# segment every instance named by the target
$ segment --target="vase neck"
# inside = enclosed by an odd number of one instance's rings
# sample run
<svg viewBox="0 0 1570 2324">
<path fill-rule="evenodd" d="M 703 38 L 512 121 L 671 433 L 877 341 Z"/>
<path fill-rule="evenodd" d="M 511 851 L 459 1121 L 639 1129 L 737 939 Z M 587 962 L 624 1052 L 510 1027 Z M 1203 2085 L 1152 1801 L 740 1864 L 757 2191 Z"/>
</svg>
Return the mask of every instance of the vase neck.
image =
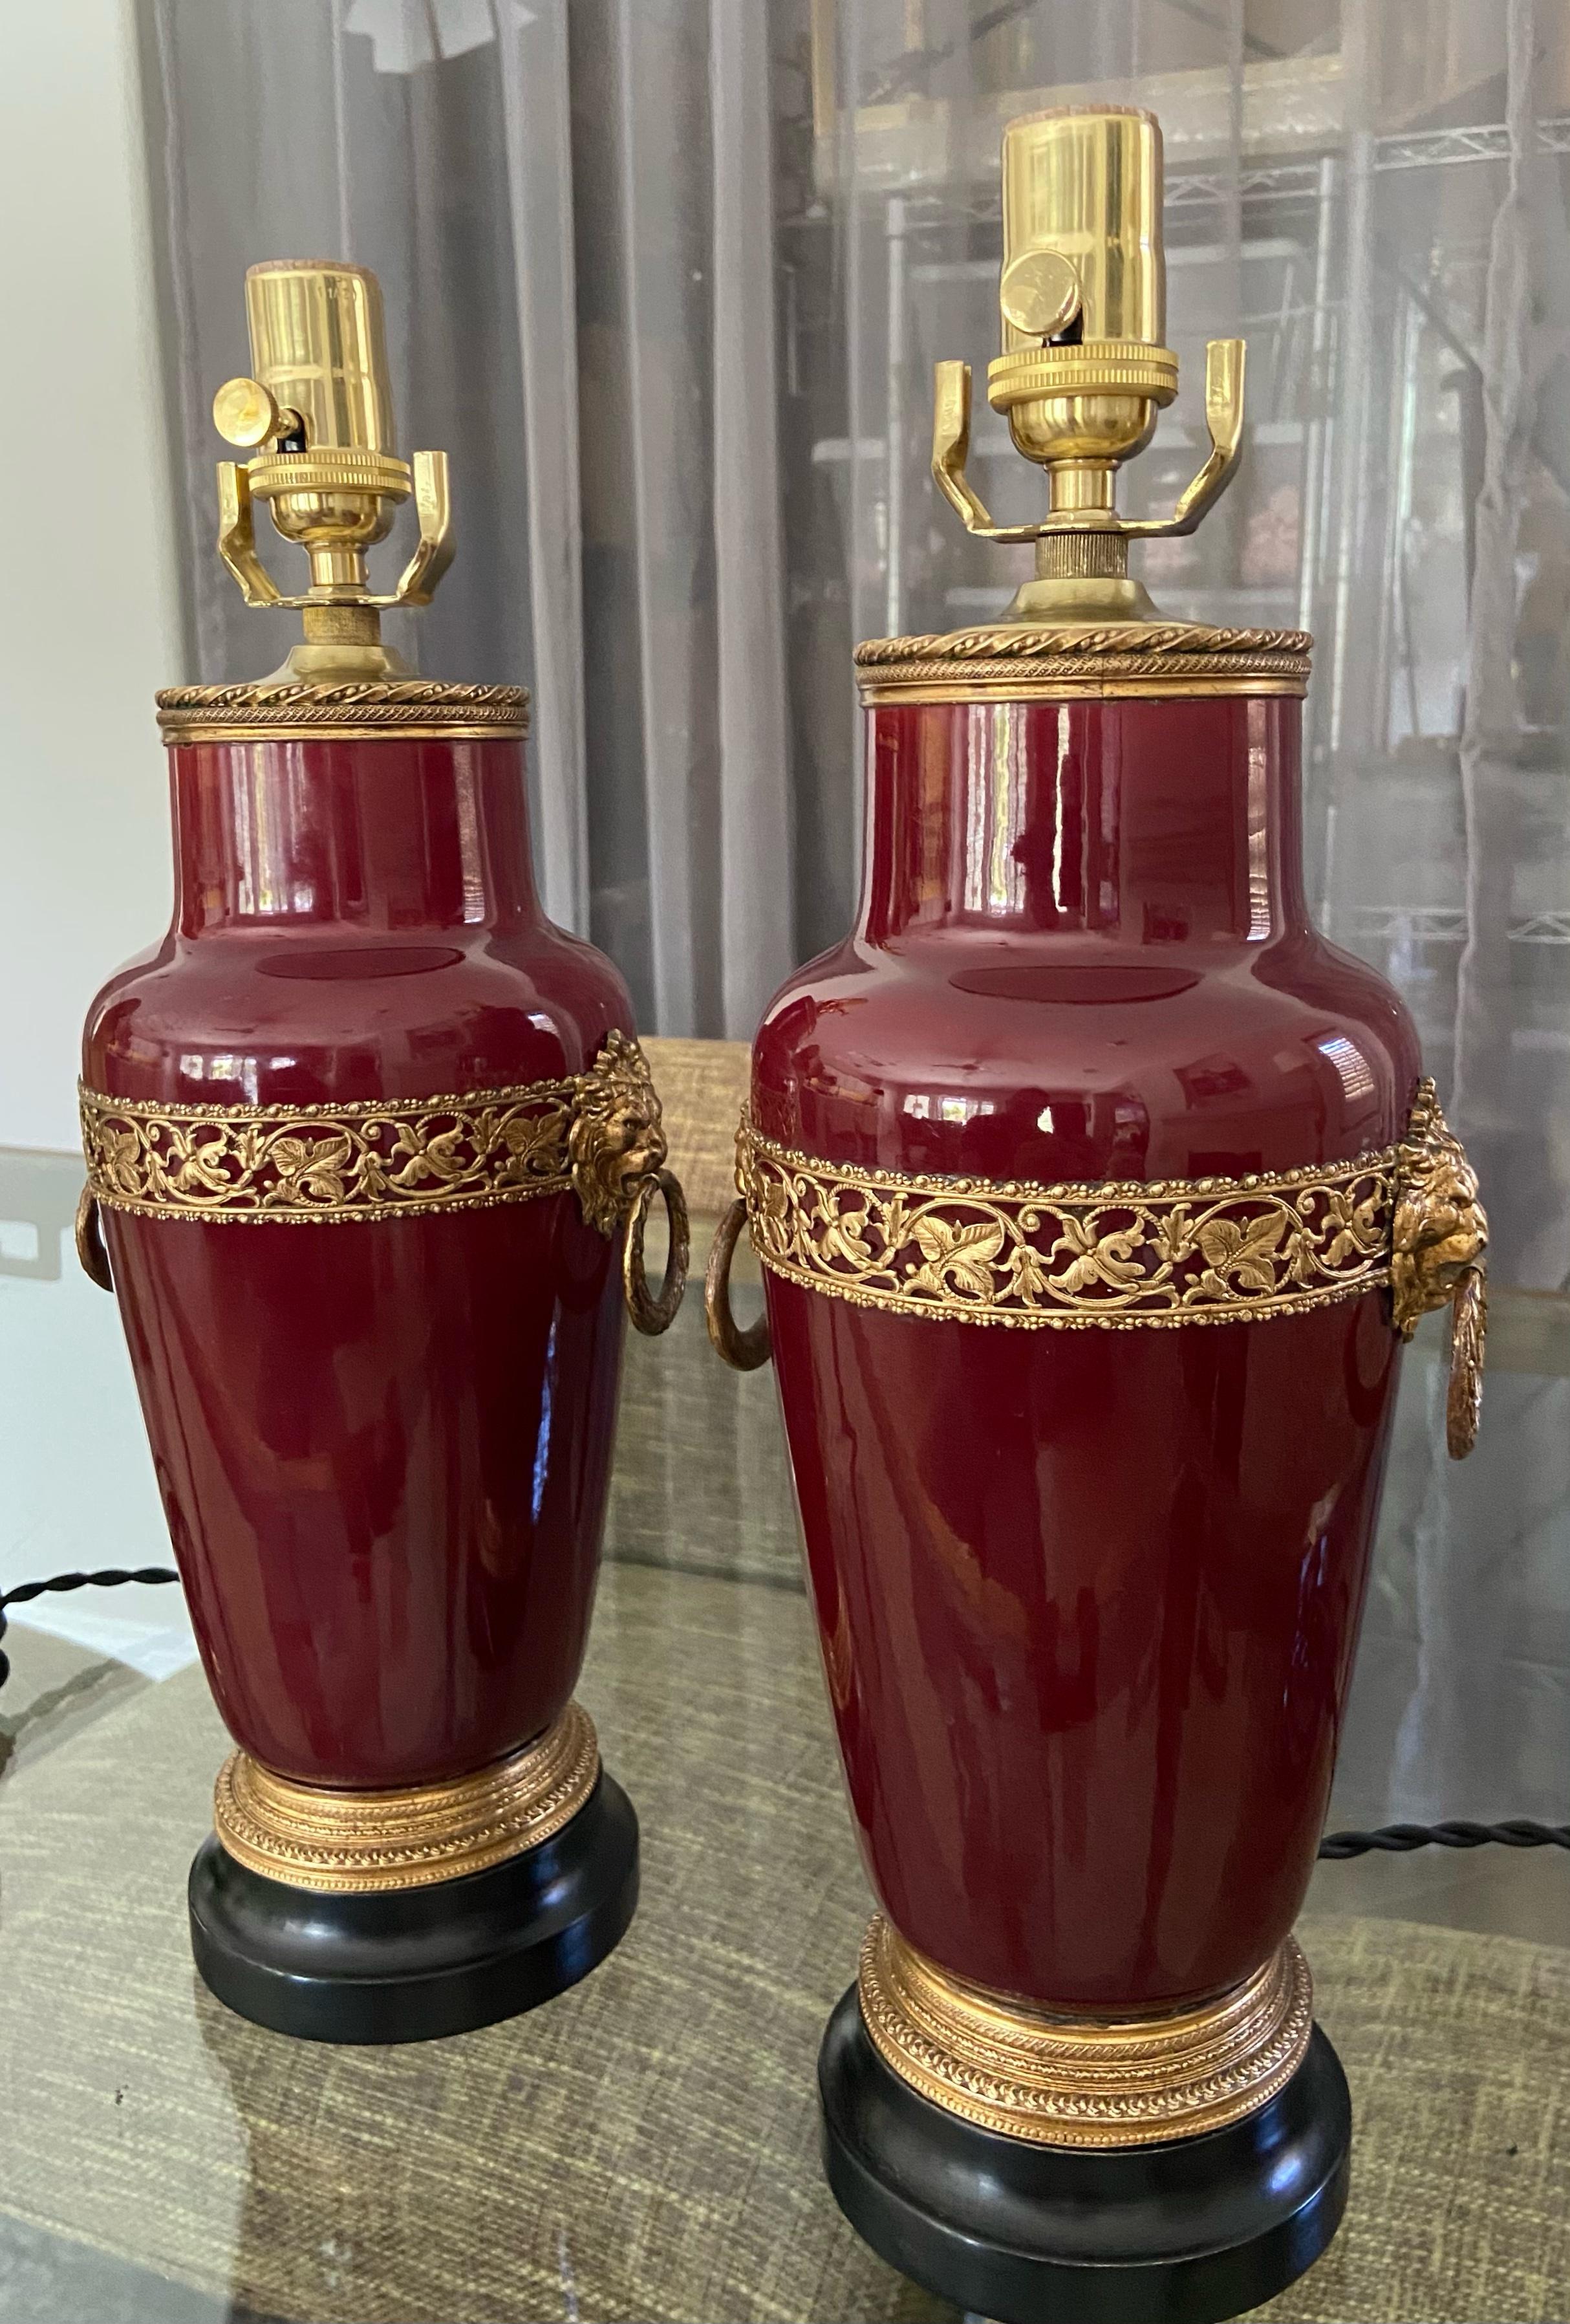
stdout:
<svg viewBox="0 0 1570 2324">
<path fill-rule="evenodd" d="M 1008 942 L 1025 936 L 1092 936 L 1121 948 L 1268 942 L 1307 926 L 1301 866 L 1298 701 L 1287 697 L 1192 697 L 1155 700 L 956 703 L 877 708 L 868 713 L 868 818 L 860 936 L 872 945 L 960 928 Z"/>
<path fill-rule="evenodd" d="M 519 748 L 516 741 L 304 742 L 280 739 L 181 746 L 170 751 L 178 928 L 191 939 L 224 930 L 342 927 L 357 932 L 498 927 L 537 920 Z"/>
</svg>

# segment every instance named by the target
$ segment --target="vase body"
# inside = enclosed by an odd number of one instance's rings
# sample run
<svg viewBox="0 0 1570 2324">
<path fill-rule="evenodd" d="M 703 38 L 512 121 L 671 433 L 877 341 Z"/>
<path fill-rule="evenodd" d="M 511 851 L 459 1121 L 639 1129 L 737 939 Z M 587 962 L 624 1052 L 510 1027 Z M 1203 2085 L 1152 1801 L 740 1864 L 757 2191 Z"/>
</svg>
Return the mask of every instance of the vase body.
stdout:
<svg viewBox="0 0 1570 2324">
<path fill-rule="evenodd" d="M 1077 1328 L 1013 1328 L 959 1313 L 975 1280 L 925 1247 L 950 1300 L 919 1314 L 809 1286 L 767 1265 L 767 1312 L 833 1714 L 868 1871 L 889 1921 L 915 1951 L 953 1977 L 1047 2011 L 1118 2018 L 1191 2007 L 1239 1984 L 1285 1942 L 1319 1839 L 1357 1628 L 1400 1360 L 1382 1288 L 1266 1318 L 1119 1329 L 1116 1313 Z M 1401 1137 L 1419 1078 L 1414 1028 L 1390 987 L 1313 933 L 1303 901 L 1299 813 L 1299 703 L 1286 695 L 1189 694 L 1169 699 L 935 700 L 869 708 L 865 883 L 855 934 L 791 980 L 771 1005 L 755 1047 L 752 1125 L 776 1146 L 831 1167 L 985 1187 L 1229 1180 L 1355 1161 Z"/>
<path fill-rule="evenodd" d="M 338 2041 L 400 2040 L 461 2030 L 533 2005 L 583 1975 L 620 1937 L 637 1898 L 637 1822 L 574 1701 L 594 1595 L 624 1326 L 623 1252 L 638 1193 L 673 1185 L 624 985 L 606 959 L 544 920 L 529 871 L 519 692 L 409 683 L 182 690 L 168 697 L 176 910 L 164 940 L 109 981 L 91 1008 L 84 1040 L 85 1257 L 117 1295 L 165 1511 L 207 1675 L 238 1750 L 218 1778 L 213 1838 L 192 1868 L 191 1933 L 201 1973 L 230 2006 L 282 2031 Z"/>
<path fill-rule="evenodd" d="M 515 1750 L 559 1716 L 577 1679 L 593 1593 L 623 1324 L 614 1253 L 565 1191 L 509 1205 L 294 1226 L 106 1212 L 105 1231 L 170 1531 L 207 1674 L 227 1726 L 261 1765 L 302 1783 L 387 1788 L 452 1777 Z M 582 1071 L 612 1028 L 632 1029 L 626 990 L 607 961 L 544 922 L 530 881 L 519 742 L 512 740 L 203 742 L 170 751 L 178 894 L 173 926 L 157 950 L 115 976 L 95 1001 L 85 1037 L 84 1082 L 107 1097 L 184 1108 L 320 1109 L 556 1081 Z"/>
</svg>

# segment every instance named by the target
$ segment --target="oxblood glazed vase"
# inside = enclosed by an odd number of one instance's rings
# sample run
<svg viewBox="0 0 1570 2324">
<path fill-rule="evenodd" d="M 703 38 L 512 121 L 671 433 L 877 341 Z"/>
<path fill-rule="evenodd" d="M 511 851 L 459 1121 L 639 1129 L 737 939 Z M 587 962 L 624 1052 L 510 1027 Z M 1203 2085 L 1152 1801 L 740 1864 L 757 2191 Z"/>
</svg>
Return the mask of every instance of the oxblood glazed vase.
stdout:
<svg viewBox="0 0 1570 2324">
<path fill-rule="evenodd" d="M 879 1909 L 819 2060 L 826 2166 L 836 2198 L 878 2251 L 947 2299 L 1001 2319 L 1215 2319 L 1256 2304 L 1303 2270 L 1332 2236 L 1346 2194 L 1350 2117 L 1345 2077 L 1313 2019 L 1308 1969 L 1291 1937 L 1324 1822 L 1366 1580 L 1403 1340 L 1424 1307 L 1481 1296 L 1482 1212 L 1395 992 L 1313 930 L 1302 894 L 1299 750 L 1306 636 L 1123 623 L 880 641 L 858 654 L 868 697 L 866 867 L 855 932 L 781 989 L 757 1033 L 733 1206 L 709 1264 L 710 1332 L 743 1370 L 774 1354 L 831 1702 L 859 1844 Z M 727 1303 L 729 1255 L 745 1227 L 765 1270 L 766 1323 L 740 1333 Z M 1476 1421 L 1479 1304 L 1458 1328 L 1451 1428 L 1462 1451 Z"/>
<path fill-rule="evenodd" d="M 177 897 L 170 933 L 98 994 L 83 1041 L 87 1253 L 117 1293 L 161 1495 L 207 1675 L 239 1751 L 219 1784 L 217 1831 L 192 1873 L 193 1933 L 203 1974 L 233 2006 L 283 2030 L 344 2040 L 413 2038 L 503 2015 L 572 1982 L 617 1941 L 636 1899 L 636 1822 L 573 1699 L 594 1597 L 623 1335 L 624 1239 L 663 1173 L 664 1145 L 623 983 L 608 960 L 543 918 L 529 869 L 519 689 L 358 686 L 347 712 L 304 689 L 187 689 L 167 697 Z M 365 731 L 366 697 L 418 696 L 383 734 Z"/>
<path fill-rule="evenodd" d="M 1303 1314 L 1181 1330 L 1005 1329 L 861 1307 L 766 1272 L 767 1311 L 835 1720 L 868 1875 L 895 1928 L 952 1973 L 1061 2013 L 1177 2009 L 1234 1987 L 1284 1942 L 1304 1895 L 1323 1821 L 1362 1601 L 1400 1360 L 1382 1289 Z M 1357 1158 L 1403 1134 L 1419 1077 L 1416 1034 L 1394 991 L 1309 927 L 1301 886 L 1296 700 L 1201 698 L 892 706 L 869 712 L 870 799 L 860 919 L 850 939 L 790 981 L 769 1008 L 755 1049 L 752 1119 L 764 1137 L 816 1157 L 906 1175 L 1043 1183 L 1233 1178 Z"/>
<path fill-rule="evenodd" d="M 568 1189 L 513 1204 L 283 1230 L 105 1211 L 105 1232 L 172 1539 L 208 1680 L 226 1725 L 259 1764 L 302 1784 L 392 1787 L 429 1784 L 496 1761 L 542 1732 L 565 1710 L 581 1665 L 593 1593 L 624 1323 L 615 1256 Z M 345 1106 L 563 1080 L 583 1070 L 613 1029 L 631 1034 L 630 1002 L 609 961 L 544 922 L 530 877 L 519 742 L 204 742 L 170 751 L 178 899 L 162 944 L 110 980 L 89 1012 L 82 1067 L 88 1089 L 166 1107 L 335 1110 Z"/>
<path fill-rule="evenodd" d="M 1315 934 L 1303 902 L 1299 759 L 1308 635 L 1164 621 L 1127 565 L 1133 538 L 1191 533 L 1235 472 L 1244 440 L 1245 344 L 1207 345 L 1205 460 L 1167 515 L 1121 517 L 1116 473 L 1145 446 L 1180 378 L 1166 337 L 1161 128 L 1152 114 L 1121 106 L 1047 109 L 1008 123 L 1001 144 L 1000 343 L 986 392 L 1045 488 L 1037 521 L 997 526 L 969 477 L 971 367 L 944 360 L 934 370 L 932 480 L 972 536 L 1035 543 L 1035 570 L 995 625 L 863 644 L 868 804 L 863 895 L 853 936 L 785 985 L 757 1034 L 734 1204 L 710 1257 L 706 1306 L 715 1346 L 743 1370 L 775 1355 L 832 1710 L 862 1853 L 881 1907 L 819 2054 L 825 2164 L 833 2194 L 877 2250 L 945 2299 L 1008 2324 L 1211 2324 L 1264 2301 L 1309 2265 L 1335 2232 L 1347 2192 L 1351 2104 L 1290 1932 L 1317 1853 L 1349 1680 L 1404 1339 L 1427 1308 L 1453 1305 L 1450 1449 L 1468 1450 L 1479 1415 L 1484 1227 L 1474 1179 L 1420 1071 L 1414 1028 L 1392 990 Z M 765 1322 L 739 1332 L 725 1297 L 730 1257 L 745 1226 L 766 1273 Z"/>
</svg>

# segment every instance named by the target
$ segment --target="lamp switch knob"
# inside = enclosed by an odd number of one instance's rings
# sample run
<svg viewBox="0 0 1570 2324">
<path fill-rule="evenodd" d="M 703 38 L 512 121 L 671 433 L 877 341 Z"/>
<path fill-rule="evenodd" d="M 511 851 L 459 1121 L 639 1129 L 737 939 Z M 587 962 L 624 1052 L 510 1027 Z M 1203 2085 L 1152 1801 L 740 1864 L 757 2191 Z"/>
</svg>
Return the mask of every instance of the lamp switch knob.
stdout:
<svg viewBox="0 0 1570 2324">
<path fill-rule="evenodd" d="M 1083 295 L 1079 275 L 1072 262 L 1058 251 L 1037 247 L 1017 254 L 1004 271 L 999 288 L 1000 308 L 1005 318 L 1017 332 L 1045 341 L 1065 329 L 1080 309 Z"/>
<path fill-rule="evenodd" d="M 232 377 L 218 389 L 213 401 L 213 420 L 218 433 L 232 444 L 252 449 L 287 432 L 287 418 L 266 386 L 252 377 Z"/>
</svg>

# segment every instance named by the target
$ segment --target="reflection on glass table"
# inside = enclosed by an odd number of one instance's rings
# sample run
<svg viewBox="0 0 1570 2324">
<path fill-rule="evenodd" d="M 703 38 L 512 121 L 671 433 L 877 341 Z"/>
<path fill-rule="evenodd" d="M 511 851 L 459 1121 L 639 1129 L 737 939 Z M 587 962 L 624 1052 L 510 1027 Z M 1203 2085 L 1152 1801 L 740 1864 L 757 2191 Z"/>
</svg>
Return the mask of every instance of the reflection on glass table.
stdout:
<svg viewBox="0 0 1570 2324">
<path fill-rule="evenodd" d="M 0 2122 L 0 2319 L 173 2324 L 230 2318 L 495 2324 L 527 2319 L 913 2319 L 950 2314 L 862 2247 L 832 2205 L 817 2164 L 814 2059 L 826 2014 L 851 1978 L 869 1900 L 849 1824 L 798 1561 L 791 1490 L 769 1373 L 738 1378 L 712 1359 L 695 1300 L 666 1341 L 629 1346 L 606 1562 L 583 1696 L 643 1819 L 644 1898 L 629 1940 L 583 1987 L 528 2017 L 457 2039 L 373 2051 L 294 2043 L 232 2017 L 197 1984 L 188 1953 L 182 1886 L 225 1748 L 174 1589 L 90 1593 L 29 1607 L 7 1638 L 14 1670 L 0 1702 L 0 1989 L 6 2102 Z M 1559 1855 L 1489 1852 L 1321 1866 L 1303 1927 L 1325 2021 L 1347 2065 L 1359 2119 L 1352 2208 L 1330 2255 L 1267 2312 L 1293 2319 L 1562 2318 L 1570 2289 L 1570 2163 L 1553 2131 L 1570 2100 L 1570 1868 Z M 163 1562 L 167 1545 L 113 1306 L 60 1258 L 78 1181 L 74 1162 L 10 1157 L 0 1209 L 9 1222 L 0 1275 L 0 1586 L 75 1565 Z M 1377 1820 L 1407 1678 L 1397 1634 L 1404 1500 L 1399 1467 L 1333 1822 Z M 1551 1333 L 1529 1370 L 1495 1376 L 1490 1393 L 1552 1406 L 1564 1388 Z M 1438 1351 L 1418 1350 L 1403 1392 L 1420 1429 Z"/>
</svg>

